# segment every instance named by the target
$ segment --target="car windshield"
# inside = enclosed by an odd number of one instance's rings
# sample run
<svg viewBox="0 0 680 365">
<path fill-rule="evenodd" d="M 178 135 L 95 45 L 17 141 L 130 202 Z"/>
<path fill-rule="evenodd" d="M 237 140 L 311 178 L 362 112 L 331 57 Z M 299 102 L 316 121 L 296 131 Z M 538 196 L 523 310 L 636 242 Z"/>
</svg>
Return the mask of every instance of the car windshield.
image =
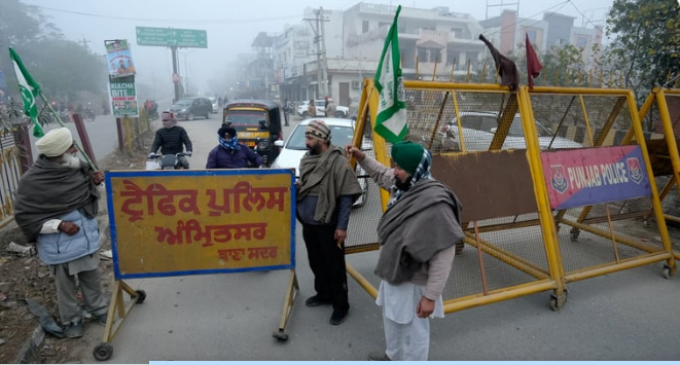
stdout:
<svg viewBox="0 0 680 365">
<path fill-rule="evenodd" d="M 521 117 L 516 116 L 513 121 L 508 133 L 508 136 L 519 137 L 524 137 L 524 135 Z M 537 132 L 539 137 L 547 137 L 552 136 L 552 133 L 545 127 L 536 120 L 536 126 Z"/>
<path fill-rule="evenodd" d="M 354 131 L 352 127 L 340 126 L 329 126 L 331 133 L 331 141 L 333 145 L 340 146 L 344 146 L 351 144 Z M 305 150 L 306 148 L 305 133 L 306 125 L 298 125 L 291 135 L 285 148 L 296 150 Z"/>
<path fill-rule="evenodd" d="M 177 106 L 188 106 L 192 105 L 193 101 L 194 100 L 187 99 L 183 99 L 185 100 L 181 100 L 176 103 Z"/>
<path fill-rule="evenodd" d="M 213 97 L 210 97 L 209 100 L 213 103 L 217 100 Z"/>
<path fill-rule="evenodd" d="M 267 122 L 267 113 L 260 111 L 247 111 L 233 110 L 227 112 L 226 121 L 233 123 L 236 126 L 259 126 L 261 121 Z"/>
</svg>

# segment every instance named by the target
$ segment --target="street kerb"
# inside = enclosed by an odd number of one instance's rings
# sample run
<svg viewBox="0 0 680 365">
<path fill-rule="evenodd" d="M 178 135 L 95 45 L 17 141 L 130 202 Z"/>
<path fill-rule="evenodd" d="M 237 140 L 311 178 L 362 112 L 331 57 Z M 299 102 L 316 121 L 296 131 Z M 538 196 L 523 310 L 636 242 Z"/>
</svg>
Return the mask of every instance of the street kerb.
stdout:
<svg viewBox="0 0 680 365">
<path fill-rule="evenodd" d="M 660 242 L 649 242 L 649 231 L 641 232 L 632 229 L 643 225 L 640 218 L 651 215 L 658 219 L 663 216 L 634 96 L 631 90 L 582 88 L 521 87 L 515 92 L 496 84 L 461 83 L 429 81 L 405 81 L 409 132 L 405 139 L 421 144 L 433 153 L 432 175 L 455 190 L 463 205 L 462 218 L 466 239 L 458 244 L 452 272 L 443 293 L 445 313 L 449 313 L 551 290 L 548 303 L 551 309 L 558 310 L 566 304 L 568 283 L 655 263 L 664 263 L 664 274 L 671 275 L 676 268 L 667 228 L 663 219 L 654 227 Z M 365 79 L 353 144 L 358 147 L 367 143 L 367 131 L 373 131 L 379 100 L 371 79 Z M 391 145 L 374 132 L 370 137 L 376 159 L 389 167 Z M 377 240 L 369 236 L 347 241 L 346 254 L 377 250 Z M 377 294 L 374 277 L 365 277 L 349 264 L 348 272 L 373 298 Z M 390 193 L 381 189 L 379 203 L 361 208 L 379 214 L 386 209 Z M 375 222 L 351 222 L 363 228 Z"/>
<path fill-rule="evenodd" d="M 93 350 L 96 360 L 105 361 L 111 357 L 113 350 L 111 343 L 135 304 L 141 304 L 146 298 L 145 291 L 132 289 L 124 280 L 133 279 L 275 270 L 289 270 L 289 278 L 285 293 L 280 323 L 273 335 L 279 341 L 287 341 L 286 326 L 299 288 L 295 271 L 295 174 L 291 170 L 246 169 L 242 170 L 112 171 L 106 173 L 106 183 L 114 266 L 115 284 L 102 343 Z"/>
<path fill-rule="evenodd" d="M 659 198 L 663 206 L 665 220 L 674 224 L 680 224 L 680 213 L 677 209 L 680 193 L 677 182 L 680 181 L 680 155 L 678 151 L 678 135 L 680 135 L 680 89 L 657 88 L 652 90 L 639 112 L 642 125 L 647 132 L 645 136 L 652 167 L 659 189 Z M 680 252 L 674 251 L 675 258 L 680 260 Z"/>
</svg>

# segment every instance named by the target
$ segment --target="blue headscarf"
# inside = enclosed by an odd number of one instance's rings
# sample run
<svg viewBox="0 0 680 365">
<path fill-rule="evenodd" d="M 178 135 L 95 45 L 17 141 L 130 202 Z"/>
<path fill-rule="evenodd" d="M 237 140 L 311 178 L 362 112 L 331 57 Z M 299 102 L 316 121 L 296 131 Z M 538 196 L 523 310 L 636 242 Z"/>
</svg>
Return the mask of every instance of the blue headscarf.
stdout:
<svg viewBox="0 0 680 365">
<path fill-rule="evenodd" d="M 238 138 L 236 137 L 226 140 L 222 137 L 218 137 L 218 141 L 221 147 L 222 147 L 227 150 L 238 150 L 240 149 L 240 145 L 238 143 Z"/>
<path fill-rule="evenodd" d="M 223 127 L 218 130 L 218 141 L 221 147 L 227 150 L 240 150 L 240 145 L 238 144 L 237 131 L 232 127 Z M 225 134 L 227 134 L 232 138 L 228 139 L 224 139 Z"/>
<path fill-rule="evenodd" d="M 431 172 L 432 157 L 431 152 L 424 148 L 422 158 L 414 174 L 411 176 L 410 185 L 412 187 L 417 183 L 421 181 L 429 180 L 433 179 Z M 405 191 L 400 190 L 396 185 L 391 186 L 392 195 L 388 203 L 388 208 L 395 204 L 401 197 Z"/>
</svg>

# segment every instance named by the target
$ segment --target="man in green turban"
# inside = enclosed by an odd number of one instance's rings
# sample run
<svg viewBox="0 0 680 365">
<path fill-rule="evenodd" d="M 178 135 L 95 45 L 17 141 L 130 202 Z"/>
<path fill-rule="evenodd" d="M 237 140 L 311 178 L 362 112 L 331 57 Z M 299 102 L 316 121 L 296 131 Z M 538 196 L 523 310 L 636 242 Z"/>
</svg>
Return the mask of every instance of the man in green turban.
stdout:
<svg viewBox="0 0 680 365">
<path fill-rule="evenodd" d="M 407 141 L 395 143 L 392 147 L 391 155 L 396 167 L 389 168 L 367 156 L 360 150 L 351 146 L 345 147 L 348 155 L 353 156 L 380 187 L 391 192 L 391 197 L 387 208 L 378 225 L 378 237 L 381 248 L 375 274 L 382 279 L 376 303 L 383 308 L 383 317 L 387 351 L 369 355 L 369 360 L 426 361 L 429 353 L 429 317 L 444 317 L 442 294 L 451 270 L 455 252 L 455 244 L 464 238 L 460 223 L 462 207 L 457 197 L 447 186 L 433 178 L 430 171 L 432 161 L 431 153 L 419 144 Z"/>
</svg>

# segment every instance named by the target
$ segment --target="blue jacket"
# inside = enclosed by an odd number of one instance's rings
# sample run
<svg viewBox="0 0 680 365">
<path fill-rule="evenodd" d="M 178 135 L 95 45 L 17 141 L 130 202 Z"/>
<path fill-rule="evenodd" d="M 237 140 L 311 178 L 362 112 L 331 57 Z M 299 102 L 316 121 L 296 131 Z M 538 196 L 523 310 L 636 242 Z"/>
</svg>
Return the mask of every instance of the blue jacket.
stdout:
<svg viewBox="0 0 680 365">
<path fill-rule="evenodd" d="M 97 252 L 100 247 L 100 233 L 97 218 L 88 219 L 77 210 L 75 210 L 57 219 L 75 223 L 81 228 L 76 234 L 71 236 L 62 232 L 47 234 L 39 234 L 37 241 L 37 249 L 39 258 L 46 264 L 51 265 L 63 264 Z"/>
<path fill-rule="evenodd" d="M 261 166 L 263 162 L 262 158 L 250 148 L 240 143 L 240 149 L 236 150 L 227 150 L 219 145 L 214 148 L 209 154 L 206 166 L 207 169 L 212 169 L 245 168 L 249 167 L 248 162 L 249 162 L 255 167 Z"/>
</svg>

